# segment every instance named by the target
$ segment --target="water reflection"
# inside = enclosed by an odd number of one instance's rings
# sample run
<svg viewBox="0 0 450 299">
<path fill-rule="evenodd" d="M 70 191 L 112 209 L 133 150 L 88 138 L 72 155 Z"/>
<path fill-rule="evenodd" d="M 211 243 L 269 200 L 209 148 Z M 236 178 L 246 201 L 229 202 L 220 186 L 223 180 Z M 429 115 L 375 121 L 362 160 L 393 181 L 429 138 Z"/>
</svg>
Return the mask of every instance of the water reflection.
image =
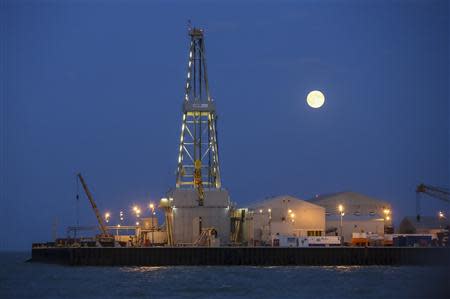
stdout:
<svg viewBox="0 0 450 299">
<path fill-rule="evenodd" d="M 121 267 L 120 270 L 121 271 L 129 273 L 142 273 L 155 272 L 161 270 L 166 269 L 169 267 L 155 266 L 134 266 L 132 267 Z"/>
</svg>

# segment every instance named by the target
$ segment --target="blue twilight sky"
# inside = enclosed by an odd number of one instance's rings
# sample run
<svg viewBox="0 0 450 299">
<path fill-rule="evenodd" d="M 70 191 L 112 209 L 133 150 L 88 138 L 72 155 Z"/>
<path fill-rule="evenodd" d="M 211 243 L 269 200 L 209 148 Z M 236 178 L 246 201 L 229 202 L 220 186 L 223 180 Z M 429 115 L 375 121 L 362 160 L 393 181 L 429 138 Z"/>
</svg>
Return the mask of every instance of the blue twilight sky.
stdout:
<svg viewBox="0 0 450 299">
<path fill-rule="evenodd" d="M 397 224 L 403 216 L 415 214 L 415 186 L 421 182 L 449 187 L 449 9 L 447 1 L 249 1 L 244 3 L 224 1 L 6 1 L 1 2 L 1 125 L 1 163 L 0 249 L 28 248 L 31 242 L 49 240 L 52 235 L 52 224 L 57 217 L 60 236 L 64 234 L 64 227 L 75 223 L 75 172 L 83 173 L 102 211 L 109 210 L 115 217 L 121 208 L 128 213 L 132 204 L 158 200 L 174 184 L 188 50 L 187 19 L 205 29 L 210 87 L 218 107 L 221 167 L 223 183 L 239 206 L 273 195 L 289 194 L 306 199 L 318 194 L 350 190 L 381 198 L 392 203 Z M 305 95 L 314 88 L 323 91 L 327 100 L 322 109 L 315 110 L 306 106 Z M 93 214 L 83 194 L 79 203 L 81 224 L 95 224 Z M 438 209 L 450 209 L 435 199 L 423 202 L 425 214 L 435 214 Z"/>
</svg>

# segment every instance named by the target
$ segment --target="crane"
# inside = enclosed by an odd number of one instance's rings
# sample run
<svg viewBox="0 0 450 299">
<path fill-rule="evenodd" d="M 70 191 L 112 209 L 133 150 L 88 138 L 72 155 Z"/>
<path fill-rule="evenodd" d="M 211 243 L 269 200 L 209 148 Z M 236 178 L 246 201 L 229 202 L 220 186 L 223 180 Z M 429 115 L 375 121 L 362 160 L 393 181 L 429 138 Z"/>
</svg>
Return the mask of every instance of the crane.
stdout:
<svg viewBox="0 0 450 299">
<path fill-rule="evenodd" d="M 428 185 L 421 183 L 423 184 L 419 184 L 416 188 L 416 207 L 417 221 L 420 221 L 420 196 L 421 194 L 425 194 L 431 197 L 439 199 L 445 202 L 450 203 L 450 190 L 446 188 L 439 187 Z"/>
<path fill-rule="evenodd" d="M 85 193 L 89 200 L 98 222 L 101 233 L 101 234 L 97 236 L 97 238 L 100 244 L 103 245 L 113 246 L 114 244 L 114 236 L 108 233 L 106 226 L 102 217 L 101 216 L 96 204 L 88 187 L 81 174 L 82 173 L 78 173 L 77 176 L 81 183 L 85 192 Z"/>
</svg>

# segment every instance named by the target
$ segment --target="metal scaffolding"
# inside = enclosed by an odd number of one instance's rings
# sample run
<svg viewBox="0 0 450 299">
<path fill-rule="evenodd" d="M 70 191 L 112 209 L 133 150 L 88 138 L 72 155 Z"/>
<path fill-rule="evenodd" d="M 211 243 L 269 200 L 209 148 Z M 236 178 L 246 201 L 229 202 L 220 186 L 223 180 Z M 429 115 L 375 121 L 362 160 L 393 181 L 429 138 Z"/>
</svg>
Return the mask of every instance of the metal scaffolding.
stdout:
<svg viewBox="0 0 450 299">
<path fill-rule="evenodd" d="M 181 132 L 179 147 L 177 174 L 176 185 L 177 188 L 196 189 L 199 194 L 199 204 L 203 205 L 203 189 L 221 189 L 221 184 L 216 127 L 217 123 L 217 117 L 215 111 L 215 104 L 210 95 L 208 82 L 205 51 L 204 34 L 202 29 L 194 28 L 189 28 L 190 44 L 185 94 L 183 105 L 183 112 Z"/>
</svg>

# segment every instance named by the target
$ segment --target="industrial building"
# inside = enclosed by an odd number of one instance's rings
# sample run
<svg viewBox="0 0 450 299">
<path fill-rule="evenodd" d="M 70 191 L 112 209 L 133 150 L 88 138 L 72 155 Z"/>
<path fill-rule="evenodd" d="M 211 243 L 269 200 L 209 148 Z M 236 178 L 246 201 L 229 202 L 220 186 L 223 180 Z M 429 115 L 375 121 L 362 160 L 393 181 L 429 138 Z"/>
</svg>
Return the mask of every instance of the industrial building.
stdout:
<svg viewBox="0 0 450 299">
<path fill-rule="evenodd" d="M 376 234 L 383 237 L 385 232 L 392 233 L 392 211 L 391 206 L 388 202 L 361 194 L 354 192 L 342 192 L 333 194 L 317 196 L 309 201 L 326 209 L 326 231 L 327 235 L 338 235 L 342 236 L 344 242 L 351 242 L 353 233 L 369 233 Z"/>
<path fill-rule="evenodd" d="M 209 190 L 205 191 L 204 201 L 202 206 L 198 206 L 198 194 L 190 190 L 174 189 L 167 193 L 171 203 L 172 211 L 172 228 L 173 242 L 178 245 L 187 244 L 193 244 L 197 242 L 205 230 L 210 230 L 215 229 L 216 238 L 220 244 L 228 244 L 230 239 L 230 199 L 226 190 Z"/>
<path fill-rule="evenodd" d="M 264 245 L 269 243 L 273 235 L 294 236 L 322 236 L 325 232 L 325 208 L 309 202 L 287 195 L 270 198 L 258 203 L 251 205 L 247 210 L 244 223 L 243 235 L 244 242 L 250 245 Z"/>
</svg>

